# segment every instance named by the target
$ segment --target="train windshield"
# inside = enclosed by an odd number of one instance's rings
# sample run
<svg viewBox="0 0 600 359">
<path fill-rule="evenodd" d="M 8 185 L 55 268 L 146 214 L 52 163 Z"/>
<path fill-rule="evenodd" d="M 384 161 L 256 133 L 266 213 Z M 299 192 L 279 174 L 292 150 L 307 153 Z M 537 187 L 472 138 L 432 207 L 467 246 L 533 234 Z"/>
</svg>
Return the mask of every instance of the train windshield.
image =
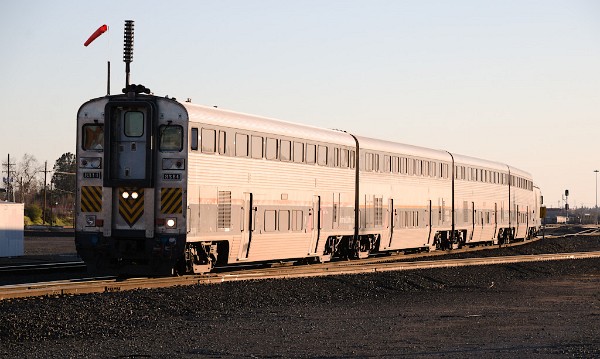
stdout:
<svg viewBox="0 0 600 359">
<path fill-rule="evenodd" d="M 144 132 L 144 113 L 137 111 L 130 111 L 125 113 L 124 120 L 124 132 L 127 137 L 139 137 L 143 136 Z"/>
<path fill-rule="evenodd" d="M 104 128 L 103 124 L 85 124 L 82 129 L 82 145 L 84 150 L 99 151 L 103 151 L 104 141 Z"/>
<path fill-rule="evenodd" d="M 164 125 L 160 127 L 159 151 L 175 151 L 180 152 L 183 148 L 183 129 L 181 126 L 171 125 Z"/>
</svg>

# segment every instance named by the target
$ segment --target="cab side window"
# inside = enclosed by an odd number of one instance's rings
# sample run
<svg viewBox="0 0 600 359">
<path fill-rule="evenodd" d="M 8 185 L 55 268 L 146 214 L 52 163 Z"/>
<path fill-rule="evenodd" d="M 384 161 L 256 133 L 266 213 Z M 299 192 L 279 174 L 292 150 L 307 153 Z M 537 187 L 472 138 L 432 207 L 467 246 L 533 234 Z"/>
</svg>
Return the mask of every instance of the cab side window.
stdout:
<svg viewBox="0 0 600 359">
<path fill-rule="evenodd" d="M 175 151 L 180 152 L 183 148 L 183 130 L 182 126 L 170 125 L 162 125 L 159 129 L 159 151 L 165 151 L 170 152 Z"/>
</svg>

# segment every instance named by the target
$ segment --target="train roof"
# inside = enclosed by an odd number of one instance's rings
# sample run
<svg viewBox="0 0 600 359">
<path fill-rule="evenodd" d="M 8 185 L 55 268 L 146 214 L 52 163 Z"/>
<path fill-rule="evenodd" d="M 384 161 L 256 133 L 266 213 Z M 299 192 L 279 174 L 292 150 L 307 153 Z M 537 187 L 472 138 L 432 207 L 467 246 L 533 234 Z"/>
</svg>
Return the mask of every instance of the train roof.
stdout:
<svg viewBox="0 0 600 359">
<path fill-rule="evenodd" d="M 422 157 L 436 160 L 452 162 L 450 154 L 447 151 L 428 148 L 382 140 L 360 136 L 356 136 L 360 144 L 361 149 L 393 153 L 404 154 L 416 157 Z"/>
<path fill-rule="evenodd" d="M 464 155 L 458 154 L 453 153 L 454 158 L 457 165 L 466 165 L 470 166 L 481 167 L 503 172 L 508 172 L 509 166 L 504 163 L 487 160 L 473 157 Z"/>
<path fill-rule="evenodd" d="M 249 114 L 186 102 L 181 104 L 187 109 L 190 121 L 205 123 L 209 125 L 230 127 L 265 133 L 269 133 L 320 142 L 329 143 L 353 147 L 355 142 L 351 135 L 343 131 L 328 129 Z M 362 149 L 392 153 L 404 154 L 412 156 L 449 162 L 453 161 L 448 151 L 423 147 L 355 135 Z M 452 153 L 456 164 L 480 167 L 503 172 L 510 170 L 512 174 L 524 177 L 531 178 L 529 173 L 503 163 Z"/>
<path fill-rule="evenodd" d="M 190 121 L 194 121 L 216 126 L 221 126 L 265 133 L 269 133 L 297 138 L 341 145 L 346 146 L 355 146 L 355 141 L 350 135 L 342 131 L 327 129 L 306 125 L 288 122 L 280 120 L 237 112 L 206 106 L 188 103 L 183 104 L 187 110 Z"/>
<path fill-rule="evenodd" d="M 511 175 L 514 175 L 519 176 L 525 178 L 532 179 L 532 175 L 528 172 L 525 171 L 509 165 Z"/>
<path fill-rule="evenodd" d="M 499 171 L 504 172 L 510 171 L 511 175 L 514 175 L 522 177 L 531 179 L 532 177 L 530 173 L 504 163 L 497 162 L 481 159 L 463 155 L 457 154 L 453 154 L 455 161 L 456 165 L 467 165 L 488 168 Z"/>
</svg>

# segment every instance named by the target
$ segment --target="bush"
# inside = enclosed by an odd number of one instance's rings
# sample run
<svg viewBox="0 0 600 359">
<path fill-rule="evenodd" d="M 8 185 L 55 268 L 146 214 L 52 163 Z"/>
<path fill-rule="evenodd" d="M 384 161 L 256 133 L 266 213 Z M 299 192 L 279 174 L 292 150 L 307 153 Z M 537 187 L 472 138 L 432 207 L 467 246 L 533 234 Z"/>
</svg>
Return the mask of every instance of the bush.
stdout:
<svg viewBox="0 0 600 359">
<path fill-rule="evenodd" d="M 24 215 L 29 218 L 30 221 L 35 223 L 41 220 L 42 210 L 39 206 L 35 204 L 31 204 L 31 205 L 26 206 L 24 210 Z"/>
</svg>

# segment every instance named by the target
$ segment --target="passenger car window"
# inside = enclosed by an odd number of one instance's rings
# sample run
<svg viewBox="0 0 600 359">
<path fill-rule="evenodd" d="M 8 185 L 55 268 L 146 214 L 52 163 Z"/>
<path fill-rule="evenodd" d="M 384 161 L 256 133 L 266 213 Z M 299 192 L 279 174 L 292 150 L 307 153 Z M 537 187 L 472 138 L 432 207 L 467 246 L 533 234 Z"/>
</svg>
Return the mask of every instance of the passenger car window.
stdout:
<svg viewBox="0 0 600 359">
<path fill-rule="evenodd" d="M 264 228 L 265 232 L 271 232 L 276 230 L 276 211 L 274 210 L 265 210 L 264 215 Z"/>
<path fill-rule="evenodd" d="M 181 151 L 183 148 L 183 129 L 181 126 L 171 125 L 162 125 L 159 129 L 160 138 L 159 139 L 159 151 Z"/>
<path fill-rule="evenodd" d="M 270 138 L 266 138 L 266 155 L 265 157 L 270 160 L 275 160 L 279 157 L 277 155 L 278 153 L 278 148 L 277 143 L 278 145 L 277 139 Z"/>
<path fill-rule="evenodd" d="M 207 153 L 214 153 L 216 148 L 216 131 L 212 129 L 207 129 L 203 128 L 201 131 L 202 152 Z"/>
<path fill-rule="evenodd" d="M 294 154 L 293 158 L 294 162 L 299 163 L 305 162 L 304 161 L 304 143 L 300 142 L 294 142 L 293 146 L 294 150 Z"/>
<path fill-rule="evenodd" d="M 316 161 L 316 145 L 312 144 L 307 144 L 306 149 L 306 163 L 309 164 L 314 164 Z"/>
<path fill-rule="evenodd" d="M 290 230 L 290 211 L 288 210 L 281 210 L 279 211 L 278 222 L 278 230 L 281 231 L 286 232 Z"/>
<path fill-rule="evenodd" d="M 227 141 L 228 140 L 227 133 L 224 131 L 219 131 L 219 146 L 218 153 L 221 154 L 226 154 L 226 150 L 228 146 Z"/>
<path fill-rule="evenodd" d="M 259 136 L 253 136 L 255 135 L 251 136 L 251 141 L 252 150 L 251 152 L 252 158 L 256 158 L 258 159 L 263 158 L 263 137 Z"/>
<path fill-rule="evenodd" d="M 194 151 L 198 150 L 198 128 L 192 128 L 191 131 L 191 137 L 190 135 L 191 142 L 190 147 L 191 145 L 191 150 L 195 150 Z"/>
<path fill-rule="evenodd" d="M 235 140 L 236 156 L 241 157 L 248 157 L 248 135 L 244 134 L 236 133 L 235 138 Z"/>
<path fill-rule="evenodd" d="M 328 162 L 327 160 L 328 152 L 328 148 L 325 146 L 318 145 L 317 159 L 317 163 L 322 166 L 326 166 Z"/>
<path fill-rule="evenodd" d="M 350 167 L 349 166 L 349 150 L 347 149 L 342 149 L 341 152 L 341 161 L 340 166 L 346 168 Z"/>
<path fill-rule="evenodd" d="M 103 124 L 87 124 L 83 125 L 82 132 L 82 142 L 84 150 L 99 151 L 103 151 L 104 139 L 104 128 Z"/>
<path fill-rule="evenodd" d="M 303 226 L 303 211 L 301 210 L 292 210 L 292 219 L 291 217 L 292 223 L 292 231 L 300 231 L 304 229 Z"/>
<path fill-rule="evenodd" d="M 280 160 L 283 161 L 291 161 L 291 141 L 287 140 L 281 140 L 280 143 Z"/>
</svg>

